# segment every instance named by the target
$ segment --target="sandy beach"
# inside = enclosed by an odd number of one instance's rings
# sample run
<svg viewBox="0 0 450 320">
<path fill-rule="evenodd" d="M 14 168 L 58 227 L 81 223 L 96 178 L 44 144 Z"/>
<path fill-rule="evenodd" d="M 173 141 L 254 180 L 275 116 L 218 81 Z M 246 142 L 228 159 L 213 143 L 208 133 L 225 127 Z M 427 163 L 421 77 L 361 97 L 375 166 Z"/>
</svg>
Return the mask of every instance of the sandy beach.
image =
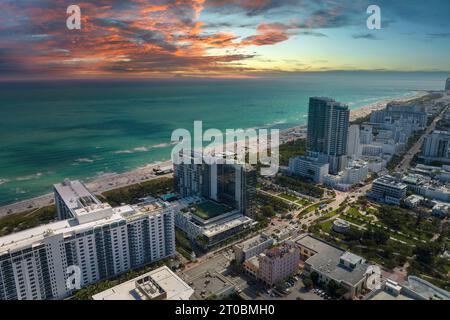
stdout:
<svg viewBox="0 0 450 320">
<path fill-rule="evenodd" d="M 99 194 L 103 192 L 151 180 L 160 177 L 154 174 L 152 170 L 160 167 L 164 167 L 172 165 L 171 160 L 149 164 L 121 174 L 114 173 L 101 175 L 90 180 L 84 181 L 89 189 L 95 194 Z M 33 210 L 49 205 L 54 203 L 53 194 L 51 193 L 45 195 L 0 207 L 0 218 L 10 214 Z M 384 109 L 388 102 L 393 101 L 407 102 L 424 96 L 429 93 L 425 91 L 421 91 L 412 96 L 403 99 L 387 100 L 379 101 L 357 109 L 351 110 L 350 120 L 354 120 L 360 118 L 365 117 L 373 111 Z M 305 136 L 306 125 L 302 125 L 280 131 L 280 143 L 284 143 L 288 141 L 297 139 Z M 256 148 L 257 141 L 250 141 L 250 148 Z"/>
</svg>

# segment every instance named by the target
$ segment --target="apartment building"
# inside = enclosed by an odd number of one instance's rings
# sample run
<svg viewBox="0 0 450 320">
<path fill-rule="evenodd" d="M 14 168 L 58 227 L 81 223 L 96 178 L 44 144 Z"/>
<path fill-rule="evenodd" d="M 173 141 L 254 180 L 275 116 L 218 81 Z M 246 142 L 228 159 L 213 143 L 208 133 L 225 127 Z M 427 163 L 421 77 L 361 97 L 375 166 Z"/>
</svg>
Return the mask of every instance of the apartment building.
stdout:
<svg viewBox="0 0 450 320">
<path fill-rule="evenodd" d="M 87 188 L 83 183 L 78 180 L 71 181 L 66 179 L 61 183 L 53 185 L 55 202 L 57 210 L 58 219 L 63 220 L 73 218 L 75 210 L 83 208 L 90 206 L 94 204 L 101 204 L 101 201 L 96 198 Z"/>
<path fill-rule="evenodd" d="M 0 238 L 0 300 L 26 300 L 61 299 L 71 295 L 77 282 L 72 276 L 79 271 L 79 286 L 83 287 L 101 280 L 112 277 L 149 263 L 171 256 L 175 254 L 174 213 L 170 205 L 161 201 L 156 200 L 141 206 L 125 206 L 113 208 L 107 204 L 93 204 L 73 211 L 74 218 L 56 222 L 9 235 Z"/>
<path fill-rule="evenodd" d="M 299 250 L 291 241 L 285 241 L 282 245 L 266 250 L 265 253 L 260 254 L 258 258 L 259 263 L 258 278 L 267 285 L 272 286 L 280 282 L 289 276 L 297 272 L 299 268 L 300 256 Z"/>
</svg>

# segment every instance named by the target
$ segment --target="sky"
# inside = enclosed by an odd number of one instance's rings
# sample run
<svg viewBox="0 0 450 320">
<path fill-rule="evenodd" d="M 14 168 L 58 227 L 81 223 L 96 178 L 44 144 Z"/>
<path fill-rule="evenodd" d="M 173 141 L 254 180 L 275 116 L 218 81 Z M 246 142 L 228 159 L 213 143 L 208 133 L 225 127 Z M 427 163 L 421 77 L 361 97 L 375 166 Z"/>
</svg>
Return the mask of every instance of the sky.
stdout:
<svg viewBox="0 0 450 320">
<path fill-rule="evenodd" d="M 119 78 L 149 78 L 200 77 L 236 78 L 280 76 L 304 72 L 346 70 L 399 71 L 450 71 L 450 0 L 203 0 L 68 0 L 0 0 L 0 79 Z M 67 6 L 77 4 L 81 10 L 81 30 L 69 30 L 66 25 Z M 381 10 L 381 30 L 369 30 L 366 25 L 368 5 L 377 4 Z"/>
</svg>

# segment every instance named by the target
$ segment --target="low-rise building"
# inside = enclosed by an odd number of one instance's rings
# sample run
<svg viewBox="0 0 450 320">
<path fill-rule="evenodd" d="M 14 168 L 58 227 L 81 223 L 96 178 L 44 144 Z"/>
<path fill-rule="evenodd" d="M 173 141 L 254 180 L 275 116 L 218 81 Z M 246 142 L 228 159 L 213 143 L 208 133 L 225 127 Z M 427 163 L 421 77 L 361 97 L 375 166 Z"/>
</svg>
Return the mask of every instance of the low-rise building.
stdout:
<svg viewBox="0 0 450 320">
<path fill-rule="evenodd" d="M 351 299 L 358 295 L 360 295 L 367 286 L 367 280 L 370 275 L 370 270 L 369 266 L 363 258 L 310 235 L 303 235 L 294 241 L 300 249 L 304 262 L 304 273 L 309 275 L 315 271 L 319 276 L 319 281 L 325 285 L 332 280 L 347 290 L 346 297 Z"/>
<path fill-rule="evenodd" d="M 239 233 L 243 232 L 251 228 L 255 225 L 255 221 L 239 212 L 239 210 L 228 207 L 226 205 L 197 197 L 184 198 L 172 203 L 177 207 L 175 214 L 175 226 L 185 232 L 189 238 L 205 249 L 212 247 Z"/>
<path fill-rule="evenodd" d="M 195 291 L 172 271 L 167 266 L 163 266 L 138 277 L 108 289 L 93 296 L 93 300 L 189 300 Z"/>
<path fill-rule="evenodd" d="M 446 203 L 437 203 L 432 209 L 432 213 L 434 216 L 441 217 L 447 217 L 450 213 L 450 204 Z"/>
<path fill-rule="evenodd" d="M 406 197 L 407 190 L 408 186 L 404 183 L 399 181 L 391 176 L 387 175 L 376 179 L 373 183 L 372 188 L 369 196 L 377 200 L 388 204 L 392 204 L 399 205 L 402 199 Z"/>
<path fill-rule="evenodd" d="M 265 283 L 267 285 L 272 286 L 280 282 L 289 276 L 297 272 L 299 267 L 300 255 L 299 249 L 290 241 L 286 241 L 282 245 L 270 249 L 259 255 L 258 260 L 259 264 L 258 275 L 258 279 Z"/>
<path fill-rule="evenodd" d="M 449 292 L 435 286 L 424 280 L 414 276 L 409 276 L 407 282 L 403 284 L 400 284 L 392 280 L 388 279 L 382 284 L 380 288 L 369 293 L 364 299 L 367 300 L 384 300 L 382 301 L 391 300 L 450 300 L 450 294 Z"/>
<path fill-rule="evenodd" d="M 241 263 L 253 257 L 258 255 L 263 252 L 274 244 L 274 239 L 263 233 L 262 234 L 240 243 L 234 246 L 235 259 L 237 263 Z"/>
<path fill-rule="evenodd" d="M 402 182 L 408 186 L 408 190 L 427 199 L 445 202 L 450 203 L 450 189 L 447 184 L 430 177 L 419 174 L 408 174 L 402 178 Z"/>
<path fill-rule="evenodd" d="M 302 156 L 291 158 L 289 161 L 289 172 L 293 175 L 310 179 L 316 183 L 322 183 L 324 177 L 329 171 L 329 164 L 327 160 L 322 157 L 318 156 L 316 157 L 311 155 L 309 156 Z"/>
<path fill-rule="evenodd" d="M 424 198 L 420 196 L 416 195 L 411 195 L 404 200 L 404 204 L 409 208 L 415 208 L 419 207 L 424 200 Z"/>
</svg>

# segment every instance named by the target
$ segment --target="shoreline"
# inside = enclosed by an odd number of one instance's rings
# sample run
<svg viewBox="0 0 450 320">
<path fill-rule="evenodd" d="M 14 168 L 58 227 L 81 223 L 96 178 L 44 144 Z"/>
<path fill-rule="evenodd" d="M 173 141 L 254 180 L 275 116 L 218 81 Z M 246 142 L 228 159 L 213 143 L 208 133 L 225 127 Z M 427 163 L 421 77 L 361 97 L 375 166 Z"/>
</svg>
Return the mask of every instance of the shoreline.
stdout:
<svg viewBox="0 0 450 320">
<path fill-rule="evenodd" d="M 160 167 L 164 167 L 172 165 L 172 160 L 166 160 L 147 164 L 129 171 L 121 173 L 112 173 L 85 179 L 81 179 L 93 194 L 100 194 L 104 192 L 129 186 L 135 184 L 159 178 L 168 175 L 158 176 L 153 173 L 153 169 Z M 40 196 L 5 205 L 0 207 L 0 219 L 8 215 L 23 212 L 36 210 L 40 208 L 54 204 L 53 193 L 50 193 Z M 392 101 L 407 102 L 418 99 L 429 94 L 429 91 L 413 91 L 416 92 L 412 96 L 386 99 L 369 104 L 356 109 L 350 109 L 350 121 L 365 117 L 372 112 L 385 108 L 387 103 Z M 289 128 L 280 130 L 280 143 L 285 143 L 289 141 L 301 138 L 300 134 L 305 131 L 307 125 L 300 125 Z M 250 146 L 257 141 L 249 141 Z"/>
</svg>

